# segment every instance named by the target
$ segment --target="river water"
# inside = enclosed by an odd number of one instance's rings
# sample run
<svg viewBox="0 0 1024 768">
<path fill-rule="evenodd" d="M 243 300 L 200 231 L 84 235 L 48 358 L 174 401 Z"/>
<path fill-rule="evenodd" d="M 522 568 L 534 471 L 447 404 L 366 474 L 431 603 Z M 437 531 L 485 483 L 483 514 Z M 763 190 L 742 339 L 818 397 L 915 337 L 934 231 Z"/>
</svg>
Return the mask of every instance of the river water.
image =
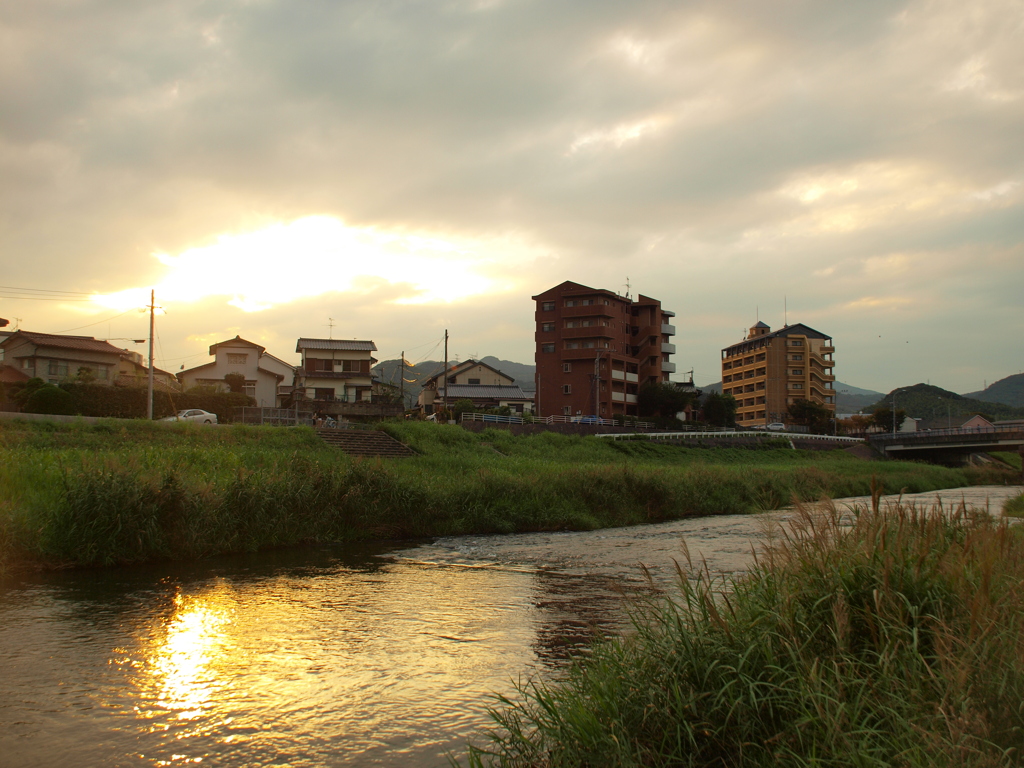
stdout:
<svg viewBox="0 0 1024 768">
<path fill-rule="evenodd" d="M 736 575 L 748 567 L 753 546 L 769 524 L 784 524 L 789 512 L 760 516 L 722 516 L 595 532 L 449 538 L 407 545 L 314 548 L 215 559 L 198 563 L 21 575 L 0 583 L 0 765 L 10 768 L 72 764 L 79 766 L 213 765 L 218 766 L 444 766 L 449 753 L 460 755 L 468 738 L 487 725 L 486 710 L 496 694 L 515 695 L 515 680 L 555 677 L 596 638 L 620 633 L 628 627 L 622 596 L 650 589 L 639 566 L 644 563 L 657 585 L 670 585 L 685 542 L 691 556 L 705 559 L 713 572 Z M 1021 488 L 992 487 L 942 492 L 944 499 L 998 507 Z"/>
</svg>

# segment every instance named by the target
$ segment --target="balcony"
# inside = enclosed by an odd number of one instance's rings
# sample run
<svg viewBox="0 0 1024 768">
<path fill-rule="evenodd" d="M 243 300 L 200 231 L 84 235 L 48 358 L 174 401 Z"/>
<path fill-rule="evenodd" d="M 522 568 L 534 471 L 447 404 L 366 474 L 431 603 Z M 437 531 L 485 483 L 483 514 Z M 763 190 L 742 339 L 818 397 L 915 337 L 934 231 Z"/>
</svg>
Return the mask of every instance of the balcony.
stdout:
<svg viewBox="0 0 1024 768">
<path fill-rule="evenodd" d="M 585 327 L 567 328 L 560 329 L 560 334 L 562 338 L 568 339 L 591 338 L 613 338 L 612 325 L 610 324 L 605 326 L 595 325 Z"/>
<path fill-rule="evenodd" d="M 637 401 L 637 395 L 618 392 L 612 392 L 612 400 L 616 402 L 622 402 L 635 404 Z"/>
<path fill-rule="evenodd" d="M 574 318 L 592 316 L 615 317 L 619 314 L 614 312 L 611 305 L 596 304 L 587 306 L 561 307 L 561 316 L 564 318 Z"/>
<path fill-rule="evenodd" d="M 638 374 L 617 370 L 611 370 L 612 379 L 616 380 L 636 383 L 638 380 Z"/>
<path fill-rule="evenodd" d="M 676 345 L 671 343 L 662 343 L 661 347 L 662 353 L 672 354 L 676 354 Z"/>
<path fill-rule="evenodd" d="M 676 335 L 676 326 L 669 324 L 663 324 L 661 327 L 661 334 L 666 335 Z"/>
<path fill-rule="evenodd" d="M 661 364 L 661 371 L 664 373 L 672 373 L 676 372 L 676 364 L 671 362 L 665 361 L 663 360 Z"/>
</svg>

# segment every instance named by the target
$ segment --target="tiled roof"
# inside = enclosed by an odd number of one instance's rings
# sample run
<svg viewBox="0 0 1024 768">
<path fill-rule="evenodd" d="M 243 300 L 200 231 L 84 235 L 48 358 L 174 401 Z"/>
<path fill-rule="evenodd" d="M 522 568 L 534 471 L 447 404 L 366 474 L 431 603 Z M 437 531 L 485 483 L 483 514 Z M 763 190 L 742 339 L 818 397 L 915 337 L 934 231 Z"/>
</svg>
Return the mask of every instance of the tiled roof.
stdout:
<svg viewBox="0 0 1024 768">
<path fill-rule="evenodd" d="M 241 338 L 237 334 L 235 338 L 216 343 L 209 347 L 209 355 L 215 355 L 217 347 L 224 345 L 230 345 L 239 346 L 243 345 L 256 348 L 261 354 L 265 351 L 265 347 Z"/>
<path fill-rule="evenodd" d="M 471 359 L 454 365 L 448 368 L 447 375 L 449 377 L 456 376 L 475 366 L 481 366 L 490 370 L 514 382 L 514 377 L 508 375 L 490 365 L 474 359 Z M 424 381 L 424 387 L 434 384 L 445 374 L 443 370 L 434 374 Z"/>
<path fill-rule="evenodd" d="M 0 364 L 0 383 L 18 383 L 27 381 L 30 377 L 22 371 L 12 366 Z"/>
<path fill-rule="evenodd" d="M 299 338 L 297 342 L 296 352 L 300 352 L 304 349 L 332 350 L 347 351 L 376 351 L 377 349 L 374 342 L 366 340 L 339 340 L 325 339 Z"/>
<path fill-rule="evenodd" d="M 6 340 L 6 344 L 12 339 L 20 336 L 39 347 L 59 348 L 106 353 L 120 355 L 122 350 L 111 345 L 107 342 L 84 336 L 69 336 L 22 331 L 18 331 Z"/>
<path fill-rule="evenodd" d="M 462 385 L 452 384 L 447 387 L 447 396 L 449 400 L 460 399 L 513 399 L 532 400 L 518 385 Z M 446 389 L 442 388 L 438 390 L 438 396 L 443 397 Z"/>
<path fill-rule="evenodd" d="M 791 335 L 800 335 L 815 339 L 828 340 L 832 338 L 803 324 L 798 323 L 790 326 L 786 326 L 776 331 L 745 339 L 725 348 L 727 350 L 747 344 L 751 342 L 758 342 L 765 339 L 787 337 Z"/>
</svg>

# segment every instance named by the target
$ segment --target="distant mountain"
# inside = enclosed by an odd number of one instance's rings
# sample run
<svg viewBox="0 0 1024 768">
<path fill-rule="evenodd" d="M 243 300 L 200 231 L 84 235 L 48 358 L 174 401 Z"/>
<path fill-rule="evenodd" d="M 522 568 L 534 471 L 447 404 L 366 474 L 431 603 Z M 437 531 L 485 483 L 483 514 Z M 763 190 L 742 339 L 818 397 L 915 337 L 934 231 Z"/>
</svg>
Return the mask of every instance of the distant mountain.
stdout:
<svg viewBox="0 0 1024 768">
<path fill-rule="evenodd" d="M 407 407 L 413 407 L 425 381 L 434 375 L 442 372 L 444 368 L 444 361 L 424 361 L 412 366 L 406 366 L 404 374 L 405 402 Z M 516 384 L 528 395 L 535 393 L 534 366 L 501 360 L 492 356 L 486 356 L 479 361 L 495 368 L 514 379 Z M 395 359 L 379 362 L 372 370 L 376 377 L 383 382 L 401 387 L 401 360 Z M 449 367 L 456 365 L 458 361 L 449 361 Z"/>
<path fill-rule="evenodd" d="M 1017 408 L 1000 403 L 989 402 L 967 397 L 933 386 L 922 383 L 898 389 L 896 396 L 896 410 L 905 410 L 908 416 L 921 419 L 946 419 L 951 415 L 955 417 L 979 413 L 993 420 L 1024 418 L 1024 408 Z M 892 408 L 892 393 L 890 392 L 866 410 L 869 412 L 877 408 Z"/>
<path fill-rule="evenodd" d="M 963 396 L 986 402 L 1002 404 L 1020 408 L 1024 406 L 1024 374 L 1014 374 L 992 384 L 982 391 L 968 393 Z"/>
</svg>

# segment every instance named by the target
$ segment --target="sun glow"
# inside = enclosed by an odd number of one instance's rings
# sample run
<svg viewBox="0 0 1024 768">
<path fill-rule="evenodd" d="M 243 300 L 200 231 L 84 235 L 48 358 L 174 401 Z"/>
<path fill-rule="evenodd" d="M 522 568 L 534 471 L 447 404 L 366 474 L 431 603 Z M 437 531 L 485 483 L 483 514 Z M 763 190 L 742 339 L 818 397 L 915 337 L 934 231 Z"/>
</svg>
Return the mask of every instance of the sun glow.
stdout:
<svg viewBox="0 0 1024 768">
<path fill-rule="evenodd" d="M 428 233 L 383 231 L 371 228 L 351 227 L 335 217 L 313 216 L 247 233 L 221 235 L 211 244 L 190 248 L 178 254 L 155 253 L 166 274 L 155 287 L 160 302 L 192 302 L 223 296 L 228 304 L 246 312 L 258 312 L 274 306 L 329 292 L 356 292 L 383 291 L 395 304 L 419 304 L 454 301 L 507 288 L 496 275 L 499 262 L 529 258 L 527 247 L 507 240 L 475 241 L 441 237 Z M 121 309 L 148 305 L 148 289 L 134 288 L 116 293 L 93 297 L 103 307 Z"/>
</svg>

